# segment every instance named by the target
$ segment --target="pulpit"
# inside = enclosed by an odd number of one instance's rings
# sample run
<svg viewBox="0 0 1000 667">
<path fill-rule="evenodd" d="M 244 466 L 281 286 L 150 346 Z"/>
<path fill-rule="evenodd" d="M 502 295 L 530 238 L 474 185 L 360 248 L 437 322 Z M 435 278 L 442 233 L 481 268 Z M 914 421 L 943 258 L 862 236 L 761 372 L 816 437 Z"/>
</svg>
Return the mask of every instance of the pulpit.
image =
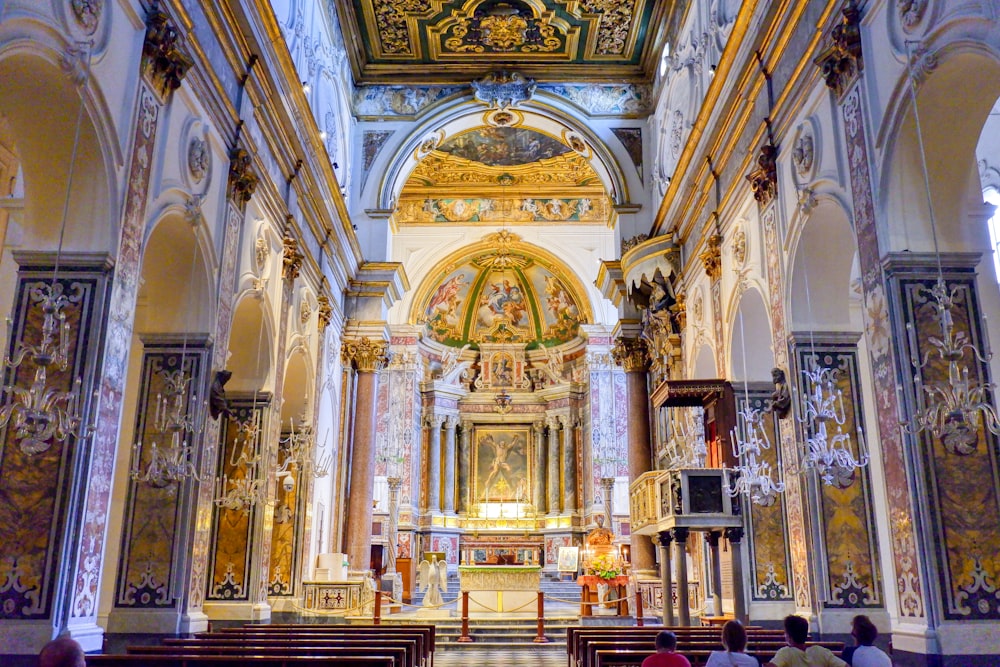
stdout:
<svg viewBox="0 0 1000 667">
<path fill-rule="evenodd" d="M 581 616 L 588 616 L 595 615 L 593 611 L 599 609 L 613 610 L 613 615 L 624 616 L 629 615 L 628 594 L 629 576 L 621 575 L 606 579 L 593 575 L 584 575 L 577 578 L 577 582 L 581 587 Z M 614 602 L 606 603 L 599 599 L 598 587 L 602 584 L 607 584 L 608 590 L 605 599 L 610 599 Z"/>
</svg>

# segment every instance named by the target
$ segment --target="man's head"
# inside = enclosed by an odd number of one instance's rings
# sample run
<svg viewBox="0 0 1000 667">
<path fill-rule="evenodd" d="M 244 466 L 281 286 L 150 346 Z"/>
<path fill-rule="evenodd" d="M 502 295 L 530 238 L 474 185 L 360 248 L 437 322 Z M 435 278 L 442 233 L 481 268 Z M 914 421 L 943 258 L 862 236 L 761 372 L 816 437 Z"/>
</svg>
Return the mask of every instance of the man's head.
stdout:
<svg viewBox="0 0 1000 667">
<path fill-rule="evenodd" d="M 784 629 L 788 643 L 802 645 L 808 640 L 809 625 L 808 620 L 800 616 L 794 615 L 790 615 L 784 618 Z"/>
<path fill-rule="evenodd" d="M 878 635 L 878 630 L 872 621 L 866 615 L 856 615 L 852 621 L 852 635 L 857 641 L 859 645 L 866 646 L 872 646 Z"/>
<path fill-rule="evenodd" d="M 79 643 L 68 637 L 62 637 L 51 641 L 43 647 L 39 655 L 39 667 L 85 667 L 85 655 Z"/>
<path fill-rule="evenodd" d="M 655 640 L 655 647 L 658 652 L 670 652 L 675 650 L 677 644 L 677 640 L 676 636 L 673 632 L 664 630 L 657 634 Z"/>
</svg>

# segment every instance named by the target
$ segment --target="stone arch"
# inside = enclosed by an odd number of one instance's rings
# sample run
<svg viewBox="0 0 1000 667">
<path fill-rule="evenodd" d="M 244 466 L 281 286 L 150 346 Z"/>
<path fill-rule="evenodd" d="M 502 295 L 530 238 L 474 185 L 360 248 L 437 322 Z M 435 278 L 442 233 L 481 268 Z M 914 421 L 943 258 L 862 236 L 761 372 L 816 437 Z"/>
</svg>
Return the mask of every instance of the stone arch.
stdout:
<svg viewBox="0 0 1000 667">
<path fill-rule="evenodd" d="M 734 304 L 732 316 L 726 320 L 732 325 L 729 335 L 729 353 L 730 363 L 729 376 L 734 383 L 746 381 L 766 381 L 770 376 L 770 372 L 774 365 L 773 342 L 768 310 L 761 292 L 755 287 L 750 287 L 743 292 Z"/>
<path fill-rule="evenodd" d="M 227 388 L 232 388 L 234 393 L 252 394 L 256 392 L 269 391 L 275 382 L 272 361 L 276 326 L 270 302 L 266 298 L 260 298 L 254 293 L 248 293 L 239 300 L 234 309 L 232 330 L 241 334 L 232 336 L 229 349 L 230 356 L 226 366 L 234 373 Z"/>
<path fill-rule="evenodd" d="M 314 373 L 310 356 L 304 348 L 300 346 L 293 349 L 287 358 L 284 370 L 284 377 L 282 393 L 281 420 L 281 431 L 287 430 L 290 420 L 294 420 L 296 431 L 300 430 L 303 424 L 311 424 L 313 407 Z"/>
<path fill-rule="evenodd" d="M 398 147 L 389 161 L 381 181 L 368 186 L 377 188 L 376 195 L 379 209 L 387 210 L 392 209 L 409 177 L 422 157 L 422 146 L 438 144 L 449 137 L 487 123 L 485 119 L 493 114 L 494 110 L 477 105 L 473 107 L 463 98 L 433 114 L 417 125 Z M 625 174 L 610 148 L 592 131 L 570 116 L 551 107 L 527 104 L 514 110 L 521 118 L 520 126 L 539 131 L 554 138 L 561 138 L 568 133 L 579 136 L 586 145 L 586 157 L 603 184 L 605 191 L 615 204 L 630 202 L 630 194 Z"/>
<path fill-rule="evenodd" d="M 690 377 L 693 379 L 708 379 L 717 377 L 719 374 L 716 368 L 715 354 L 713 349 L 708 343 L 704 343 L 699 348 L 696 355 L 694 355 Z"/>
</svg>

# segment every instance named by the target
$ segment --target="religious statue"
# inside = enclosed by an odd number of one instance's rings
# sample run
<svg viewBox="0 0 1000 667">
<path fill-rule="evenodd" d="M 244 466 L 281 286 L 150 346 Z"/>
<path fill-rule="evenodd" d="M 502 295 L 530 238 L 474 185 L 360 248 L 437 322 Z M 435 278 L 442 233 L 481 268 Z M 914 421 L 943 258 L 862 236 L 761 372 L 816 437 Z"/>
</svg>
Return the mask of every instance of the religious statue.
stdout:
<svg viewBox="0 0 1000 667">
<path fill-rule="evenodd" d="M 605 518 L 603 514 L 599 514 L 594 518 L 598 526 L 590 531 L 587 535 L 586 541 L 588 546 L 593 547 L 610 547 L 614 539 L 614 533 L 609 529 L 604 527 Z"/>
<path fill-rule="evenodd" d="M 213 379 L 210 389 L 209 402 L 209 408 L 210 416 L 214 419 L 218 419 L 221 415 L 225 415 L 231 418 L 235 418 L 235 414 L 230 407 L 225 394 L 224 386 L 230 379 L 232 375 L 231 371 L 223 369 L 216 372 Z"/>
<path fill-rule="evenodd" d="M 791 397 L 786 378 L 785 373 L 782 369 L 776 367 L 771 370 L 772 378 L 775 388 L 766 404 L 765 412 L 772 412 L 780 419 L 784 419 L 789 415 L 791 404 Z"/>
<path fill-rule="evenodd" d="M 432 555 L 430 563 L 426 558 L 419 564 L 418 573 L 418 585 L 424 594 L 422 607 L 437 608 L 443 604 L 442 592 L 447 583 L 447 564 L 443 561 L 439 562 L 436 555 Z"/>
</svg>

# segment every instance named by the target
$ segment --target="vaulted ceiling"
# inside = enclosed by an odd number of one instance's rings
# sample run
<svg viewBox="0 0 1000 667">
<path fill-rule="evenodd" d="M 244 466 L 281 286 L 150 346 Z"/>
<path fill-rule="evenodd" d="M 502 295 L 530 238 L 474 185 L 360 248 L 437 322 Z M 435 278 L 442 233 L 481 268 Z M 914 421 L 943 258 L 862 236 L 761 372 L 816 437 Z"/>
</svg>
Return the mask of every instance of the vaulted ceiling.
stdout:
<svg viewBox="0 0 1000 667">
<path fill-rule="evenodd" d="M 404 83 L 440 84 L 471 81 L 498 69 L 514 69 L 540 82 L 652 80 L 666 28 L 679 20 L 689 0 L 335 0 L 357 83 Z"/>
</svg>

